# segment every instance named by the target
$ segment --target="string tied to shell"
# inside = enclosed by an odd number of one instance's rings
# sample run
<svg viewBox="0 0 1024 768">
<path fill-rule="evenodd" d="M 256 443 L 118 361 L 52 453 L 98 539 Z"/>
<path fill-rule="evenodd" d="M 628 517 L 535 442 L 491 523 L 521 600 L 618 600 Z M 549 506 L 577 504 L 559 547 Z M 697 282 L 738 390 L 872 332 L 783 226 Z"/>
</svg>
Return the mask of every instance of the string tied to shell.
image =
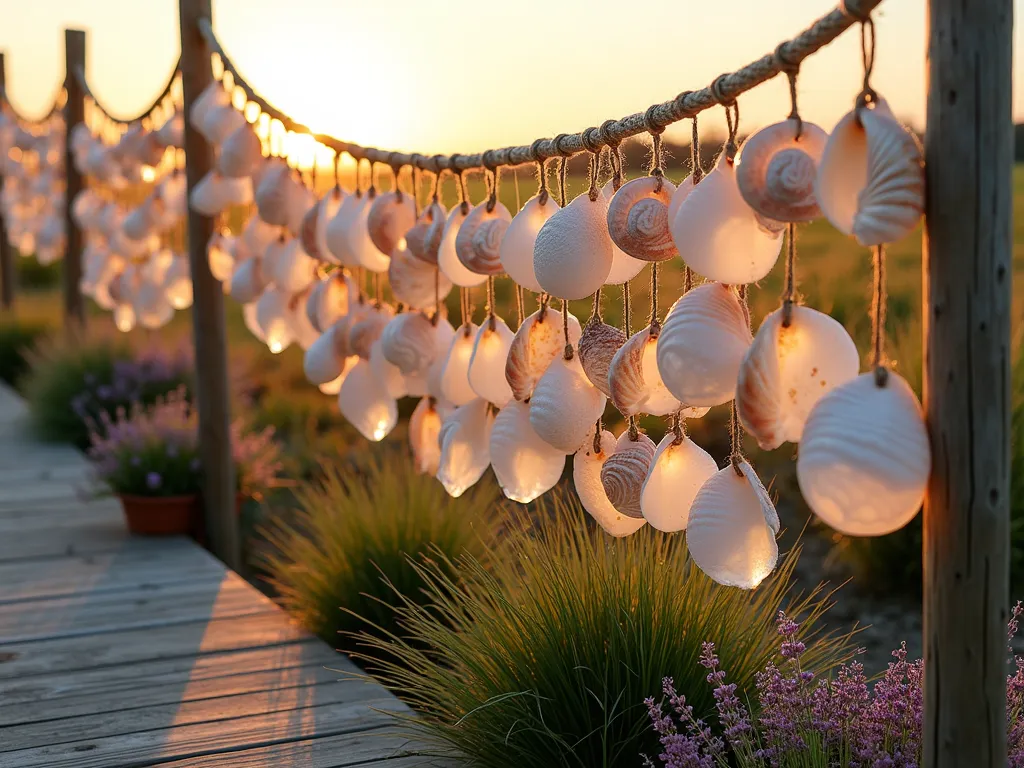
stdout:
<svg viewBox="0 0 1024 768">
<path fill-rule="evenodd" d="M 870 78 L 873 71 L 875 56 L 875 29 L 873 21 L 869 14 L 861 18 L 860 37 L 863 72 L 862 88 L 856 102 L 858 109 L 863 108 L 878 101 L 877 93 L 870 84 Z"/>
<path fill-rule="evenodd" d="M 568 301 L 563 298 L 561 309 L 563 328 L 563 336 L 566 342 L 564 349 L 564 359 L 568 361 L 573 359 L 574 353 L 573 346 L 570 340 L 569 327 L 569 320 Z"/>
<path fill-rule="evenodd" d="M 549 191 L 547 181 L 547 172 L 546 159 L 542 157 L 539 150 L 539 146 L 545 139 L 536 139 L 531 146 L 531 155 L 537 164 L 538 182 L 538 191 L 537 195 L 539 204 L 542 206 L 547 203 L 549 196 Z"/>
<path fill-rule="evenodd" d="M 655 106 L 651 106 L 644 114 L 644 123 L 652 138 L 652 160 L 648 175 L 656 178 L 655 192 L 660 193 L 664 183 L 664 174 L 662 144 L 662 135 L 665 128 L 657 123 L 654 117 Z"/>
<path fill-rule="evenodd" d="M 787 76 L 791 106 L 791 110 L 788 118 L 794 120 L 796 124 L 795 140 L 799 140 L 803 130 L 802 118 L 799 113 L 797 98 L 797 80 L 801 64 L 790 59 L 785 52 L 786 44 L 781 42 L 775 49 L 773 53 L 773 62 Z"/>
<path fill-rule="evenodd" d="M 485 161 L 485 179 L 489 188 L 489 193 L 486 205 L 486 209 L 488 213 L 492 212 L 497 204 L 498 200 L 498 191 L 500 167 L 492 163 L 489 159 Z M 485 152 L 485 158 L 490 158 L 489 154 Z"/>
<path fill-rule="evenodd" d="M 733 97 L 727 96 L 723 90 L 725 81 L 730 75 L 724 74 L 718 77 L 712 82 L 710 89 L 716 102 L 724 108 L 725 112 L 728 134 L 724 150 L 729 161 L 733 161 L 738 149 L 737 141 L 739 118 L 739 110 L 738 101 Z"/>
<path fill-rule="evenodd" d="M 886 257 L 884 246 L 880 244 L 873 247 L 873 283 L 871 313 L 872 325 L 872 360 L 875 382 L 878 387 L 885 387 L 888 381 L 888 369 L 885 363 L 885 352 L 884 348 L 887 305 L 886 265 Z"/>
</svg>

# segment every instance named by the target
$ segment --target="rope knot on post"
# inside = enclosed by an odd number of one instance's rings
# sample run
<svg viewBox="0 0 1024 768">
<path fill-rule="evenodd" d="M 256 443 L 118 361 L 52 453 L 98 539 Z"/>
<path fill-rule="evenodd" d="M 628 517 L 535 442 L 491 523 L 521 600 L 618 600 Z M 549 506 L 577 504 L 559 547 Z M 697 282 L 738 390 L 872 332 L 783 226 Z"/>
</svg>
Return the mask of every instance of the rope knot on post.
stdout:
<svg viewBox="0 0 1024 768">
<path fill-rule="evenodd" d="M 581 140 L 585 148 L 590 152 L 595 154 L 600 153 L 604 145 L 602 141 L 600 129 L 596 127 L 591 127 L 584 130 L 581 134 Z"/>
</svg>

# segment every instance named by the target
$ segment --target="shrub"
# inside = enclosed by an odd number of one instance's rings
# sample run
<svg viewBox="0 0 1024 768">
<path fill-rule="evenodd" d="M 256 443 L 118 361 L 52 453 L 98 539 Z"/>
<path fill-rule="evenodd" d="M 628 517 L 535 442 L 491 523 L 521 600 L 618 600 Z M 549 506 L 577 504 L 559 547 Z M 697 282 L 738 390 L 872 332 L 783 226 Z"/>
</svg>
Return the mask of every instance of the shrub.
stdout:
<svg viewBox="0 0 1024 768">
<path fill-rule="evenodd" d="M 29 352 L 48 332 L 47 326 L 41 323 L 27 323 L 15 320 L 0 323 L 0 380 L 16 388 L 29 367 Z"/>
<path fill-rule="evenodd" d="M 61 285 L 63 270 L 63 261 L 59 260 L 48 264 L 43 264 L 33 257 L 16 259 L 15 265 L 16 275 L 15 284 L 18 290 L 39 291 L 55 288 Z"/>
<path fill-rule="evenodd" d="M 773 656 L 774 618 L 785 602 L 794 613 L 807 615 L 800 634 L 805 639 L 822 633 L 816 625 L 829 604 L 819 588 L 804 596 L 788 594 L 797 552 L 788 553 L 777 572 L 752 593 L 717 585 L 690 563 L 682 536 L 670 537 L 645 528 L 630 538 L 614 540 L 588 525 L 576 499 L 538 505 L 536 522 L 514 514 L 504 541 L 489 550 L 491 567 L 470 555 L 457 564 L 438 558 L 416 566 L 426 594 L 415 599 L 395 591 L 399 630 L 384 636 L 362 635 L 368 652 L 384 658 L 378 678 L 420 712 L 406 724 L 439 753 L 453 750 L 484 768 L 548 765 L 613 768 L 637 766 L 637 753 L 654 745 L 642 700 L 671 670 L 699 712 L 711 711 L 713 698 L 696 666 L 703 639 L 714 637 L 742 692 L 753 691 L 756 673 Z M 828 669 L 845 655 L 849 637 L 826 636 L 814 646 L 814 662 Z"/>
</svg>

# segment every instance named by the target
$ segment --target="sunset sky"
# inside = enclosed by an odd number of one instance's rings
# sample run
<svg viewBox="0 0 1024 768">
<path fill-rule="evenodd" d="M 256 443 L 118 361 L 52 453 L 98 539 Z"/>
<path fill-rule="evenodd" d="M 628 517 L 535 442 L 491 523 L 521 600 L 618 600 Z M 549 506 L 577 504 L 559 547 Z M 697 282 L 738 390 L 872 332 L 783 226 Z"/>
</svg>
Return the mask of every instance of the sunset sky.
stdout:
<svg viewBox="0 0 1024 768">
<path fill-rule="evenodd" d="M 214 28 L 246 79 L 271 102 L 315 130 L 358 143 L 427 154 L 477 151 L 572 131 L 638 111 L 756 59 L 833 7 L 825 0 L 699 2 L 679 0 L 646 0 L 634 3 L 605 0 L 363 0 L 214 0 Z M 0 47 L 6 52 L 8 91 L 17 108 L 34 116 L 45 110 L 63 76 L 63 27 L 74 26 L 88 31 L 88 76 L 94 91 L 114 111 L 130 115 L 148 103 L 163 84 L 178 54 L 177 0 L 0 0 Z M 886 0 L 875 14 L 878 40 L 874 85 L 903 119 L 923 128 L 925 103 L 925 0 Z M 805 63 L 799 82 L 801 114 L 829 129 L 851 105 L 861 82 L 859 35 L 854 29 Z M 781 77 L 740 98 L 742 128 L 746 131 L 784 117 L 790 111 L 785 80 Z M 1024 119 L 1024 77 L 1014 77 L 1015 118 Z M 717 108 L 704 124 L 724 125 Z M 1018 24 L 1015 51 L 1023 38 Z M 682 138 L 689 127 L 677 126 Z"/>
</svg>

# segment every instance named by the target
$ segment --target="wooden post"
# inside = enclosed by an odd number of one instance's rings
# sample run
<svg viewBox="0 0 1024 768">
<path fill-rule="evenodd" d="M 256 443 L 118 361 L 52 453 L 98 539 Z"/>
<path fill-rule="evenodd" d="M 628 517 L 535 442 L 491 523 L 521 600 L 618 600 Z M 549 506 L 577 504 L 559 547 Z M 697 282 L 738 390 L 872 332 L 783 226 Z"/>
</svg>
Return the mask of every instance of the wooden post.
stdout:
<svg viewBox="0 0 1024 768">
<path fill-rule="evenodd" d="M 230 411 L 226 346 L 226 335 L 222 284 L 211 275 L 206 254 L 206 245 L 214 229 L 214 219 L 198 214 L 189 207 L 187 234 L 194 297 L 192 309 L 199 416 L 200 441 L 205 474 L 204 501 L 205 523 L 212 551 L 235 571 L 240 567 L 240 551 L 236 515 L 236 488 L 230 436 Z M 212 80 L 210 51 L 199 29 L 199 19 L 211 17 L 211 0 L 179 0 L 187 188 L 190 193 L 212 166 L 212 151 L 205 138 L 189 124 L 192 105 Z"/>
<path fill-rule="evenodd" d="M 0 214 L 0 308 L 8 312 L 13 309 L 15 290 L 15 274 L 11 248 L 8 240 L 5 221 L 1 212 Z M 0 51 L 0 97 L 5 103 L 6 97 L 5 54 Z M 0 164 L 0 189 L 3 185 L 2 163 Z"/>
<path fill-rule="evenodd" d="M 933 768 L 986 768 L 1006 765 L 1005 700 L 1008 593 L 1010 389 L 1011 358 L 1012 214 L 1013 131 L 1011 113 L 1013 0 L 930 0 L 929 81 L 925 154 L 927 178 L 924 271 L 925 406 L 931 435 L 933 467 L 924 514 L 925 767 Z"/>
<path fill-rule="evenodd" d="M 63 264 L 65 323 L 65 328 L 83 328 L 85 324 L 85 306 L 80 287 L 82 268 L 81 262 L 83 243 L 82 235 L 71 213 L 72 202 L 83 187 L 82 176 L 75 166 L 71 144 L 72 127 L 84 121 L 84 90 L 76 72 L 85 72 L 86 48 L 85 31 L 65 29 L 66 66 L 65 85 L 67 99 L 64 109 L 66 124 L 64 167 L 66 180 L 65 221 L 67 245 Z"/>
</svg>

